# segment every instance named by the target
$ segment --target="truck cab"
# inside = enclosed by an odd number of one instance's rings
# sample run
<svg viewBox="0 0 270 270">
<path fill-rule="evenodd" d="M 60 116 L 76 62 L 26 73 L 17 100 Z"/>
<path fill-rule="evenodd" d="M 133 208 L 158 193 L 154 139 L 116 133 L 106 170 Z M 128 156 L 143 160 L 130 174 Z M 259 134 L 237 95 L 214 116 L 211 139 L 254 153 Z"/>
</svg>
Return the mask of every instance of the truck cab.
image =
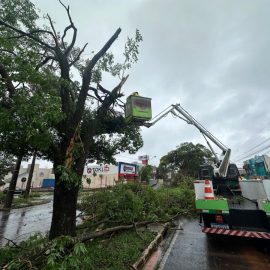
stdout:
<svg viewBox="0 0 270 270">
<path fill-rule="evenodd" d="M 241 195 L 241 191 L 239 183 L 239 179 L 240 175 L 237 166 L 234 164 L 230 164 L 229 163 L 226 177 L 222 177 L 214 173 L 214 167 L 208 164 L 204 164 L 206 165 L 201 165 L 199 171 L 199 180 L 203 180 L 207 179 L 212 180 L 213 187 L 215 195 L 219 195 L 223 196 L 228 197 L 236 195 Z"/>
</svg>

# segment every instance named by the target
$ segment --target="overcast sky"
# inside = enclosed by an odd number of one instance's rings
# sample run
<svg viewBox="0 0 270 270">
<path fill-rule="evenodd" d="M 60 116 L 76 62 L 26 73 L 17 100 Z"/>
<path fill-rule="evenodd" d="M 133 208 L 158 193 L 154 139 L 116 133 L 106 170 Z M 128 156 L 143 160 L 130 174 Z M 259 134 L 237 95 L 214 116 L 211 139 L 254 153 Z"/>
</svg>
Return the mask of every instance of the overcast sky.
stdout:
<svg viewBox="0 0 270 270">
<path fill-rule="evenodd" d="M 112 51 L 116 54 L 121 55 L 126 37 L 132 36 L 138 27 L 143 37 L 140 49 L 139 62 L 129 71 L 130 77 L 123 89 L 127 96 L 132 92 L 137 91 L 143 96 L 152 98 L 153 116 L 172 103 L 180 103 L 192 115 L 226 145 L 232 149 L 232 160 L 237 160 L 238 156 L 270 137 L 270 111 L 269 107 L 270 99 L 269 91 L 270 85 L 270 2 L 266 0 L 203 0 L 129 0 L 63 0 L 64 4 L 69 4 L 74 22 L 78 29 L 78 45 L 89 43 L 85 53 L 90 55 L 92 50 L 97 51 L 102 46 L 118 27 L 122 28 L 121 37 L 112 45 Z M 195 128 L 178 119 L 168 116 L 149 129 L 142 127 L 142 134 L 144 141 L 144 146 L 133 158 L 125 153 L 118 156 L 118 160 L 129 161 L 136 160 L 138 155 L 147 154 L 152 158 L 151 162 L 158 165 L 159 158 L 179 145 L 184 142 L 205 143 L 203 137 Z M 67 18 L 64 10 L 57 0 L 33 0 L 42 13 L 49 13 L 55 22 L 57 30 L 62 31 L 67 24 Z M 260 153 L 270 152 L 270 148 Z M 266 142 L 261 148 L 270 144 Z M 113 85 L 104 85 L 108 88 Z"/>
</svg>

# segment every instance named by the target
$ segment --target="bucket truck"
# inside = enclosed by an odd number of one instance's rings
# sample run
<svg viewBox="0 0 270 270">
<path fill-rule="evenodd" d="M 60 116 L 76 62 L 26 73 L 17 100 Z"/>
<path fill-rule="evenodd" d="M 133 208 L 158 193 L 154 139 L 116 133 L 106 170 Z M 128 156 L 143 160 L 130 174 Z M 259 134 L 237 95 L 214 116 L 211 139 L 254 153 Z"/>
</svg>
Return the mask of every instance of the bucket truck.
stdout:
<svg viewBox="0 0 270 270">
<path fill-rule="evenodd" d="M 214 159 L 213 164 L 203 164 L 200 166 L 199 179 L 194 181 L 195 199 L 196 210 L 199 214 L 202 231 L 208 234 L 213 234 L 244 237 L 270 239 L 270 179 L 241 181 L 238 170 L 235 164 L 230 163 L 231 149 L 228 148 L 192 116 L 179 104 L 174 104 L 168 107 L 151 120 L 151 102 L 149 98 L 130 96 L 126 112 L 126 117 L 128 111 L 128 117 L 129 121 L 135 121 L 140 125 L 151 127 L 165 117 L 170 114 L 196 127 L 203 135 L 213 155 Z M 209 140 L 221 150 L 221 154 L 218 158 Z"/>
</svg>

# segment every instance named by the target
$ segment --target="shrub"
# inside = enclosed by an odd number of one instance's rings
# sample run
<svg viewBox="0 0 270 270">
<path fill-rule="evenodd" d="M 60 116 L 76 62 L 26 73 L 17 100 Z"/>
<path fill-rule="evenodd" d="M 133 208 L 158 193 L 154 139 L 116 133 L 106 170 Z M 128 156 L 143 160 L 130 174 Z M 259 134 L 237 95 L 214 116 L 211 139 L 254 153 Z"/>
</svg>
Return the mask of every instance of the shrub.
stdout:
<svg viewBox="0 0 270 270">
<path fill-rule="evenodd" d="M 135 222 L 149 218 L 154 205 L 157 200 L 155 197 L 156 195 L 150 187 L 144 187 L 140 185 L 136 184 L 120 184 L 111 190 L 104 190 L 96 192 L 94 194 L 82 197 L 82 202 L 80 206 L 80 209 L 92 217 L 97 220 L 106 220 L 122 222 L 126 223 Z"/>
<path fill-rule="evenodd" d="M 178 214 L 176 213 L 185 214 L 192 214 L 194 210 L 194 191 L 186 186 L 180 186 L 182 187 L 174 188 L 163 188 L 157 191 L 159 194 L 159 200 L 161 207 L 165 211 L 168 216 L 172 216 Z"/>
<path fill-rule="evenodd" d="M 188 214 L 194 210 L 194 191 L 186 184 L 181 185 L 181 187 L 173 188 L 164 188 L 157 190 L 153 190 L 151 187 L 138 184 L 119 184 L 112 189 L 99 191 L 91 195 L 83 197 L 80 208 L 85 214 L 91 216 L 91 220 L 98 222 L 102 220 L 123 223 L 128 223 L 141 221 L 145 220 L 156 221 L 169 218 L 177 213 Z"/>
</svg>

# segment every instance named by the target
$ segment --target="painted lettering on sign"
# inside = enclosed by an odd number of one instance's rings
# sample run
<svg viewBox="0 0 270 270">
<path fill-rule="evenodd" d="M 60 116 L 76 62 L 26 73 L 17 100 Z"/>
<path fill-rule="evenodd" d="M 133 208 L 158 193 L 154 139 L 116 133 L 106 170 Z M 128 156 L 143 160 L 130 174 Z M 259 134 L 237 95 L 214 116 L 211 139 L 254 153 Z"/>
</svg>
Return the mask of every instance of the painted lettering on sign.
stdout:
<svg viewBox="0 0 270 270">
<path fill-rule="evenodd" d="M 107 164 L 106 164 L 102 166 L 88 167 L 87 168 L 87 174 L 93 174 L 94 172 L 98 174 L 99 173 L 101 173 L 106 172 L 106 173 L 110 171 L 110 166 Z"/>
</svg>

